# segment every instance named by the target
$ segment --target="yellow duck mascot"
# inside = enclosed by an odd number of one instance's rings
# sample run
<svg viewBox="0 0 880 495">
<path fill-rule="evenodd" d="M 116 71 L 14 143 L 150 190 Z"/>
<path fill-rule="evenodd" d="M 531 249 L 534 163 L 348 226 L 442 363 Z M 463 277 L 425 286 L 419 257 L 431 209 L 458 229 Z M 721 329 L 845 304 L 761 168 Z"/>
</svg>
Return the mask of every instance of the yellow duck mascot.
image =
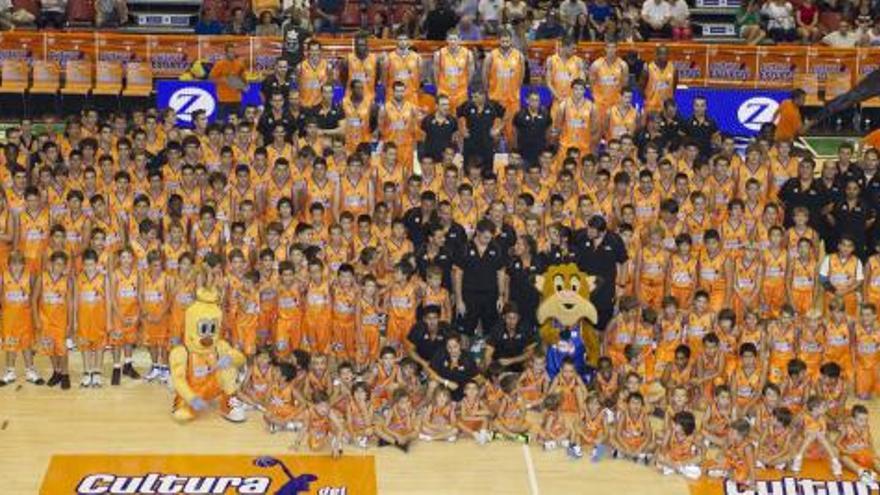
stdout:
<svg viewBox="0 0 880 495">
<path fill-rule="evenodd" d="M 198 413 L 207 409 L 210 402 L 217 400 L 223 417 L 232 422 L 243 422 L 246 418 L 244 408 L 234 396 L 238 386 L 237 381 L 238 370 L 246 363 L 244 355 L 218 336 L 223 315 L 219 305 L 219 293 L 215 290 L 202 287 L 197 290 L 196 299 L 187 309 L 185 315 L 185 332 L 183 344 L 173 347 L 169 357 L 173 387 L 176 393 L 173 408 L 173 418 L 180 422 L 187 422 L 195 418 Z"/>
<path fill-rule="evenodd" d="M 597 311 L 590 299 L 590 295 L 595 286 L 595 278 L 579 270 L 574 263 L 549 266 L 544 273 L 536 278 L 536 286 L 541 295 L 541 301 L 538 307 L 537 316 L 540 327 L 540 336 L 545 345 L 552 346 L 560 340 L 560 332 L 567 330 L 569 335 L 578 336 L 584 343 L 586 363 L 595 367 L 600 353 L 599 338 L 593 326 L 597 321 Z"/>
</svg>

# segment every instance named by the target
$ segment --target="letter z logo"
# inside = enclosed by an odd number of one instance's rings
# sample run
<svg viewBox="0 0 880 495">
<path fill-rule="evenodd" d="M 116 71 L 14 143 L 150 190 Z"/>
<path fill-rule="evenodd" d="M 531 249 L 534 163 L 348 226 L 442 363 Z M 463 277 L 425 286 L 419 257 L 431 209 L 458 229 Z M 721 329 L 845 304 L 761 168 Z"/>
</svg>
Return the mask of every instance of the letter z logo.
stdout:
<svg viewBox="0 0 880 495">
<path fill-rule="evenodd" d="M 192 123 L 192 113 L 198 110 L 204 110 L 207 116 L 211 116 L 214 112 L 216 107 L 216 103 L 214 97 L 209 93 L 203 89 L 196 87 L 184 87 L 174 92 L 170 97 L 168 103 L 169 107 L 175 110 L 180 121 Z"/>
<path fill-rule="evenodd" d="M 737 117 L 739 121 L 743 126 L 752 131 L 759 131 L 762 125 L 766 123 L 772 123 L 774 115 L 779 105 L 777 101 L 767 97 L 754 97 L 746 100 L 739 107 L 737 111 Z"/>
</svg>

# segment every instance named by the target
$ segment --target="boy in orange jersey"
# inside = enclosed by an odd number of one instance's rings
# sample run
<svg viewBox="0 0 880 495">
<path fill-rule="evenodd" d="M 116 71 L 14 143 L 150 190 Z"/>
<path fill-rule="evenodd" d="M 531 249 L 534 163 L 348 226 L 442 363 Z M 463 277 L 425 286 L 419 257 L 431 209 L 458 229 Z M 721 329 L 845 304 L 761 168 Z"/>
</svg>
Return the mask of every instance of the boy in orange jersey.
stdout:
<svg viewBox="0 0 880 495">
<path fill-rule="evenodd" d="M 859 400 L 869 400 L 872 396 L 880 391 L 880 381 L 877 376 L 878 372 L 877 366 L 880 362 L 880 332 L 878 328 L 876 307 L 871 304 L 861 304 L 859 323 L 855 326 L 854 336 L 855 392 Z"/>
<path fill-rule="evenodd" d="M 797 241 L 797 247 L 793 254 L 789 252 L 788 266 L 786 274 L 786 284 L 785 293 L 787 302 L 793 306 L 798 314 L 803 315 L 816 306 L 819 292 L 817 286 L 817 262 L 813 252 L 812 242 L 806 238 L 802 238 Z"/>
<path fill-rule="evenodd" d="M 664 271 L 668 264 L 668 252 L 662 244 L 664 230 L 658 226 L 650 226 L 648 232 L 648 240 L 639 251 L 635 266 L 634 295 L 648 307 L 659 308 L 663 297 L 664 285 Z"/>
<path fill-rule="evenodd" d="M 761 287 L 760 306 L 768 317 L 772 318 L 778 315 L 781 307 L 786 300 L 785 290 L 786 284 L 786 273 L 788 266 L 788 254 L 782 244 L 783 234 L 782 227 L 774 226 L 769 229 L 769 247 L 763 251 L 763 271 Z"/>
<path fill-rule="evenodd" d="M 683 307 L 691 304 L 691 299 L 696 288 L 697 280 L 697 271 L 698 257 L 691 251 L 692 241 L 690 234 L 684 233 L 678 235 L 675 240 L 676 250 L 669 258 L 666 270 L 666 277 L 664 293 L 676 298 L 679 305 Z"/>
<path fill-rule="evenodd" d="M 661 441 L 657 451 L 656 466 L 661 473 L 667 476 L 678 473 L 690 480 L 698 480 L 702 473 L 700 466 L 703 458 L 703 449 L 699 444 L 696 432 L 696 420 L 692 412 L 686 411 L 680 411 L 673 416 L 672 427 Z"/>
<path fill-rule="evenodd" d="M 830 459 L 831 470 L 833 475 L 839 479 L 842 474 L 842 467 L 837 450 L 831 443 L 828 432 L 825 405 L 819 397 L 813 396 L 806 400 L 806 412 L 803 416 L 803 441 L 798 445 L 790 467 L 791 471 L 799 473 L 802 467 L 803 457 L 808 450 L 817 447 L 825 453 Z"/>
<path fill-rule="evenodd" d="M 839 450 L 841 465 L 859 476 L 859 480 L 866 484 L 870 484 L 874 482 L 880 469 L 880 462 L 875 452 L 867 408 L 862 405 L 855 405 L 852 409 L 850 419 L 842 425 L 839 437 L 837 438 L 836 445 Z"/>
<path fill-rule="evenodd" d="M 24 208 L 19 214 L 16 225 L 16 245 L 23 255 L 26 268 L 29 273 L 39 273 L 43 250 L 48 240 L 50 228 L 49 211 L 41 206 L 42 201 L 40 196 L 40 192 L 35 186 L 29 186 L 24 190 L 25 204 Z"/>
<path fill-rule="evenodd" d="M 746 414 L 751 414 L 761 398 L 762 386 L 766 380 L 766 367 L 758 359 L 758 352 L 756 346 L 752 343 L 745 343 L 740 346 L 738 365 L 733 369 L 729 379 L 729 387 L 735 397 L 735 404 L 738 410 Z"/>
<path fill-rule="evenodd" d="M 624 350 L 628 345 L 632 344 L 639 324 L 640 314 L 638 301 L 634 297 L 630 296 L 625 296 L 620 299 L 619 306 L 619 313 L 613 318 L 605 332 L 605 338 L 602 353 L 610 357 L 615 367 L 621 366 L 625 361 Z"/>
<path fill-rule="evenodd" d="M 332 333 L 331 323 L 332 319 L 332 305 L 329 281 L 325 280 L 324 265 L 320 260 L 313 258 L 308 261 L 308 269 L 309 279 L 306 293 L 303 316 L 304 332 L 308 344 L 305 350 L 312 352 L 323 353 L 330 349 Z"/>
<path fill-rule="evenodd" d="M 760 469 L 769 468 L 784 471 L 791 461 L 794 454 L 794 444 L 797 433 L 792 426 L 793 418 L 792 412 L 787 407 L 780 407 L 773 410 L 770 422 L 762 428 L 755 427 L 759 434 L 756 452 L 756 466 Z"/>
<path fill-rule="evenodd" d="M 98 254 L 92 249 L 87 249 L 83 254 L 83 271 L 78 275 L 75 285 L 75 297 L 76 303 L 74 311 L 78 346 L 83 354 L 83 363 L 84 367 L 81 387 L 93 387 L 97 388 L 102 386 L 101 370 L 103 365 L 103 355 L 108 336 L 108 328 L 112 328 L 108 299 L 111 294 L 108 278 L 101 270 L 98 264 Z"/>
<path fill-rule="evenodd" d="M 253 365 L 247 369 L 247 373 L 239 389 L 236 394 L 237 398 L 252 408 L 264 411 L 269 402 L 270 396 L 270 389 L 280 380 L 278 368 L 273 364 L 271 355 L 267 352 L 260 352 L 256 357 Z"/>
<path fill-rule="evenodd" d="M 833 298 L 828 304 L 829 314 L 824 323 L 825 338 L 824 361 L 836 363 L 840 367 L 844 377 L 849 381 L 853 376 L 855 354 L 852 348 L 852 340 L 854 335 L 855 321 L 846 314 L 842 298 Z"/>
<path fill-rule="evenodd" d="M 710 311 L 708 307 L 709 295 L 703 290 L 698 290 L 694 296 L 691 305 L 691 310 L 686 314 L 684 322 L 685 328 L 684 342 L 688 345 L 693 352 L 698 353 L 702 350 L 703 337 L 711 331 L 715 325 L 715 314 Z"/>
<path fill-rule="evenodd" d="M 173 277 L 171 282 L 173 298 L 171 305 L 169 319 L 169 339 L 171 347 L 182 344 L 185 327 L 185 311 L 195 300 L 196 283 L 198 275 L 194 267 L 195 263 L 194 255 L 187 251 L 180 255 L 176 261 L 177 268 L 171 272 Z M 125 365 L 122 372 L 128 376 Z"/>
<path fill-rule="evenodd" d="M 781 401 L 782 405 L 788 408 L 796 415 L 800 414 L 811 391 L 811 382 L 806 373 L 806 366 L 804 362 L 798 359 L 791 359 L 787 365 L 787 376 L 781 383 Z"/>
<path fill-rule="evenodd" d="M 858 310 L 859 296 L 859 290 L 862 286 L 864 278 L 862 262 L 855 255 L 855 245 L 852 239 L 844 234 L 839 240 L 837 252 L 826 256 L 819 267 L 819 280 L 825 290 L 831 297 L 838 296 L 842 298 L 848 315 L 855 316 Z"/>
<path fill-rule="evenodd" d="M 749 308 L 755 308 L 760 307 L 760 298 L 763 275 L 763 260 L 754 243 L 748 241 L 745 245 L 741 256 L 735 259 L 733 274 L 733 290 L 732 305 L 738 320 L 742 319 L 745 311 Z"/>
<path fill-rule="evenodd" d="M 657 347 L 655 353 L 655 370 L 656 376 L 661 376 L 667 367 L 672 364 L 676 348 L 680 345 L 684 338 L 684 333 L 685 329 L 683 316 L 679 310 L 677 301 L 674 297 L 668 296 L 663 298 L 662 303 L 662 311 L 658 320 L 659 332 Z"/>
<path fill-rule="evenodd" d="M 295 275 L 296 270 L 292 262 L 284 260 L 279 264 L 280 284 L 278 288 L 278 310 L 274 334 L 275 340 L 274 345 L 276 354 L 283 357 L 289 356 L 291 352 L 302 348 L 304 340 L 302 315 L 302 292 Z"/>
<path fill-rule="evenodd" d="M 668 398 L 675 389 L 681 387 L 687 389 L 689 398 L 691 398 L 696 394 L 694 390 L 696 385 L 694 367 L 691 361 L 691 350 L 686 344 L 680 344 L 675 351 L 673 362 L 665 369 L 660 381 L 665 390 Z"/>
<path fill-rule="evenodd" d="M 867 303 L 875 304 L 875 306 L 880 305 L 880 248 L 880 241 L 874 246 L 878 253 L 869 257 L 865 265 L 865 277 L 863 289 L 863 296 L 862 300 Z"/>
<path fill-rule="evenodd" d="M 425 274 L 425 284 L 423 289 L 424 293 L 421 307 L 422 311 L 429 305 L 436 305 L 441 308 L 440 317 L 442 321 L 451 321 L 452 316 L 451 297 L 449 291 L 442 286 L 443 280 L 443 268 L 435 263 L 427 267 Z"/>
<path fill-rule="evenodd" d="M 610 441 L 615 450 L 615 456 L 626 459 L 647 464 L 654 449 L 654 434 L 650 419 L 645 407 L 645 402 L 641 393 L 635 392 L 629 394 L 626 400 L 626 405 L 619 413 Z"/>
<path fill-rule="evenodd" d="M 152 367 L 160 370 L 161 374 L 159 378 L 162 383 L 167 383 L 170 378 L 170 369 L 168 365 L 169 339 L 170 335 L 168 319 L 171 301 L 171 290 L 169 277 L 165 275 L 161 255 L 156 249 L 147 254 L 148 271 L 140 278 L 139 299 L 139 318 L 142 328 L 142 342 L 149 350 L 152 362 Z M 114 364 L 113 379 L 113 385 L 118 384 L 122 366 Z"/>
<path fill-rule="evenodd" d="M 376 434 L 379 438 L 378 443 L 379 447 L 393 445 L 408 454 L 411 443 L 418 438 L 418 419 L 411 398 L 404 388 L 394 390 L 391 400 L 390 405 L 380 417 L 376 430 Z"/>
<path fill-rule="evenodd" d="M 842 377 L 841 367 L 837 363 L 831 362 L 826 362 L 821 366 L 819 379 L 814 383 L 813 393 L 824 401 L 829 422 L 829 427 L 837 431 L 840 425 L 845 419 L 847 409 L 846 404 L 848 396 L 848 384 Z"/>
<path fill-rule="evenodd" d="M 717 467 L 710 469 L 707 474 L 712 477 L 726 477 L 736 483 L 738 489 L 754 490 L 755 484 L 755 452 L 752 439 L 750 435 L 751 427 L 748 421 L 744 419 L 739 419 L 732 422 Z"/>
<path fill-rule="evenodd" d="M 259 288 L 260 276 L 259 271 L 251 270 L 244 275 L 243 284 L 234 302 L 236 309 L 235 328 L 237 336 L 236 347 L 252 362 L 257 349 L 257 334 L 259 326 L 260 305 L 261 305 Z"/>
<path fill-rule="evenodd" d="M 62 390 L 68 390 L 70 386 L 68 355 L 66 339 L 71 337 L 72 320 L 71 316 L 73 311 L 71 300 L 73 293 L 72 280 L 68 271 L 69 258 L 65 252 L 56 251 L 49 258 L 48 268 L 35 280 L 31 308 L 39 350 L 49 358 L 54 372 L 47 382 L 48 387 L 60 385 Z"/>
<path fill-rule="evenodd" d="M 712 392 L 717 386 L 722 385 L 726 382 L 726 356 L 720 349 L 720 341 L 717 334 L 710 332 L 703 337 L 702 342 L 702 348 L 696 357 L 695 362 L 695 379 L 700 400 L 706 403 L 712 395 Z"/>
<path fill-rule="evenodd" d="M 26 259 L 20 251 L 13 251 L 10 255 L 8 268 L 0 278 L 0 287 L 2 287 L 2 328 L 0 332 L 2 339 L 3 349 L 6 353 L 7 371 L 0 382 L 4 385 L 16 382 L 16 374 L 15 369 L 17 353 L 21 353 L 25 364 L 27 381 L 36 385 L 42 385 L 46 382 L 38 375 L 34 367 L 34 353 L 35 335 L 32 308 L 35 303 L 33 299 L 33 289 L 34 281 L 32 275 L 26 271 Z"/>
<path fill-rule="evenodd" d="M 412 265 L 406 261 L 402 261 L 395 264 L 394 278 L 391 286 L 387 289 L 385 306 L 388 310 L 387 317 L 386 344 L 396 348 L 400 352 L 409 331 L 415 323 L 419 296 L 417 286 L 411 279 L 413 272 Z"/>
<path fill-rule="evenodd" d="M 592 462 L 599 462 L 604 452 L 607 439 L 607 430 L 609 426 L 606 411 L 597 392 L 592 392 L 587 395 L 585 406 L 579 418 L 571 423 L 571 432 L 570 445 L 567 452 L 571 459 L 581 459 L 586 448 L 590 451 L 590 458 Z"/>
<path fill-rule="evenodd" d="M 360 372 L 367 370 L 371 364 L 377 361 L 379 357 L 381 334 L 381 327 L 384 311 L 377 281 L 373 275 L 367 274 L 361 281 L 361 286 L 357 303 L 356 324 L 353 353 L 355 367 Z"/>
<path fill-rule="evenodd" d="M 778 320 L 770 322 L 767 328 L 769 351 L 769 379 L 775 383 L 782 383 L 789 361 L 796 357 L 797 350 L 796 346 L 797 336 L 796 320 L 793 307 L 785 304 L 781 310 Z"/>
<path fill-rule="evenodd" d="M 133 349 L 138 340 L 139 319 L 140 315 L 139 306 L 139 275 L 131 248 L 125 247 L 120 250 L 118 257 L 118 266 L 109 273 L 110 294 L 108 298 L 111 326 L 109 330 L 109 342 L 113 351 L 114 372 L 110 382 L 114 385 L 118 385 L 119 375 L 117 365 L 121 366 L 120 362 L 124 353 L 126 368 L 131 367 Z M 147 381 L 153 381 L 161 377 L 162 370 L 155 363 L 147 377 Z"/>
<path fill-rule="evenodd" d="M 700 251 L 699 258 L 698 271 L 699 279 L 698 286 L 709 294 L 709 306 L 714 313 L 729 306 L 731 300 L 733 276 L 733 260 L 723 248 L 718 230 L 709 229 L 704 232 L 703 241 L 706 249 Z"/>
<path fill-rule="evenodd" d="M 358 287 L 356 283 L 354 269 L 352 265 L 346 263 L 339 266 L 336 279 L 331 287 L 332 301 L 332 333 L 331 350 L 333 355 L 341 359 L 354 356 L 356 321 L 356 311 L 358 300 Z"/>
<path fill-rule="evenodd" d="M 822 322 L 822 313 L 818 310 L 812 310 L 802 319 L 803 323 L 797 343 L 798 347 L 798 358 L 805 363 L 809 380 L 813 381 L 818 378 L 820 367 L 824 360 L 826 334 Z"/>
<path fill-rule="evenodd" d="M 260 250 L 259 261 L 256 267 L 260 275 L 260 282 L 257 288 L 260 296 L 260 311 L 257 330 L 257 346 L 262 347 L 266 345 L 271 345 L 275 342 L 273 332 L 277 315 L 277 295 L 278 277 L 276 255 L 269 247 Z M 285 249 L 278 249 L 283 257 Z"/>
</svg>

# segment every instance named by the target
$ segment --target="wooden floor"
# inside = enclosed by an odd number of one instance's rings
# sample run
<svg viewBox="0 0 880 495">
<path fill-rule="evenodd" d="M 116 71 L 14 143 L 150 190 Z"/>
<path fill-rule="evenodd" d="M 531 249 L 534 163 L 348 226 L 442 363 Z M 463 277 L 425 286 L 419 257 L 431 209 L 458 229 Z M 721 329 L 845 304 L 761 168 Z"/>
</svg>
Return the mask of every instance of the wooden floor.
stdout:
<svg viewBox="0 0 880 495">
<path fill-rule="evenodd" d="M 119 387 L 80 391 L 76 385 L 68 392 L 24 384 L 20 377 L 20 384 L 0 389 L 0 473 L 4 495 L 33 495 L 38 493 L 43 475 L 52 454 L 177 453 L 204 454 L 290 454 L 287 436 L 266 434 L 256 412 L 244 425 L 233 425 L 213 415 L 184 426 L 175 424 L 169 416 L 171 393 L 158 385 L 128 382 Z M 376 458 L 379 494 L 536 494 L 583 493 L 587 485 L 592 493 L 613 493 L 617 491 L 650 495 L 688 494 L 687 484 L 677 478 L 660 476 L 650 469 L 625 462 L 608 460 L 594 465 L 586 460 L 571 462 L 560 452 L 544 453 L 539 447 L 499 442 L 482 447 L 470 442 L 461 441 L 455 444 L 417 444 L 407 455 L 392 449 L 369 450 Z M 346 455 L 364 455 L 354 449 L 349 449 Z"/>
</svg>

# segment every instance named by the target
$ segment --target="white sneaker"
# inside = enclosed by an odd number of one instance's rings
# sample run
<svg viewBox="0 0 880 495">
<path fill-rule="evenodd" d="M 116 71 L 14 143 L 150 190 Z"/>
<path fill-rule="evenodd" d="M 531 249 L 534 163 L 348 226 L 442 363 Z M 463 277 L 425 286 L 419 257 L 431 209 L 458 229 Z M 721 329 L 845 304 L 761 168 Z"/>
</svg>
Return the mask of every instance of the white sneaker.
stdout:
<svg viewBox="0 0 880 495">
<path fill-rule="evenodd" d="M 874 480 L 874 475 L 871 471 L 867 470 L 863 470 L 859 475 L 859 482 L 865 485 L 869 485 L 874 483 L 875 479 Z"/>
<path fill-rule="evenodd" d="M 30 368 L 26 370 L 26 381 L 33 384 L 41 385 L 45 383 L 45 382 L 34 369 Z"/>
<path fill-rule="evenodd" d="M 487 430 L 481 430 L 477 433 L 476 438 L 476 442 L 480 445 L 484 445 L 490 441 L 491 437 L 491 436 Z"/>
<path fill-rule="evenodd" d="M 842 466 L 838 458 L 832 458 L 831 461 L 831 469 L 832 473 L 835 477 L 839 477 L 842 476 Z"/>
<path fill-rule="evenodd" d="M 451 435 L 451 436 L 447 438 L 447 442 L 451 442 L 450 443 L 457 441 L 457 435 Z"/>
<path fill-rule="evenodd" d="M 670 476 L 676 473 L 672 468 L 666 466 L 662 466 L 661 469 L 661 473 L 665 476 Z"/>
<path fill-rule="evenodd" d="M 566 449 L 569 447 L 570 443 L 570 441 L 566 439 L 565 439 L 561 441 L 560 442 L 561 447 Z"/>
<path fill-rule="evenodd" d="M 780 471 L 785 471 L 787 466 L 788 465 L 784 462 L 783 462 L 774 466 L 774 469 Z"/>
<path fill-rule="evenodd" d="M 2 379 L 3 383 L 9 384 L 14 383 L 17 379 L 16 373 L 14 369 L 8 368 Z"/>
<path fill-rule="evenodd" d="M 96 388 L 100 388 L 103 386 L 102 379 L 102 375 L 99 373 L 94 373 L 92 379 L 91 387 Z"/>
<path fill-rule="evenodd" d="M 224 415 L 224 418 L 231 422 L 236 423 L 240 423 L 245 422 L 247 418 L 246 413 L 242 407 L 240 407 L 240 403 L 235 397 L 231 397 L 228 402 L 230 408 L 228 412 Z"/>
<path fill-rule="evenodd" d="M 84 388 L 88 388 L 92 386 L 92 376 L 90 372 L 87 372 L 83 374 L 80 386 Z"/>
<path fill-rule="evenodd" d="M 148 382 L 152 382 L 156 380 L 160 377 L 162 373 L 159 368 L 154 366 L 150 370 L 144 377 L 144 381 Z"/>
<path fill-rule="evenodd" d="M 422 433 L 420 433 L 418 438 L 419 438 L 420 441 L 430 441 L 432 440 L 430 436 Z"/>
<path fill-rule="evenodd" d="M 701 467 L 694 465 L 686 465 L 688 466 L 683 466 L 679 469 L 679 473 L 686 478 L 692 480 L 696 480 L 700 478 L 702 474 Z"/>
<path fill-rule="evenodd" d="M 168 369 L 162 369 L 159 375 L 159 379 L 158 379 L 161 384 L 169 384 L 170 382 L 170 370 Z"/>
<path fill-rule="evenodd" d="M 803 460 L 801 456 L 796 456 L 793 460 L 791 464 L 791 471 L 796 473 L 801 471 L 802 463 Z"/>
<path fill-rule="evenodd" d="M 569 455 L 572 459 L 581 459 L 583 456 L 583 451 L 581 445 L 574 444 L 569 447 L 567 451 Z"/>
<path fill-rule="evenodd" d="M 359 448 L 363 449 L 367 449 L 368 447 L 368 439 L 366 436 L 362 436 L 357 438 L 357 444 Z"/>
<path fill-rule="evenodd" d="M 544 450 L 547 451 L 553 450 L 557 447 L 557 443 L 554 441 L 545 441 L 543 445 Z"/>
</svg>

